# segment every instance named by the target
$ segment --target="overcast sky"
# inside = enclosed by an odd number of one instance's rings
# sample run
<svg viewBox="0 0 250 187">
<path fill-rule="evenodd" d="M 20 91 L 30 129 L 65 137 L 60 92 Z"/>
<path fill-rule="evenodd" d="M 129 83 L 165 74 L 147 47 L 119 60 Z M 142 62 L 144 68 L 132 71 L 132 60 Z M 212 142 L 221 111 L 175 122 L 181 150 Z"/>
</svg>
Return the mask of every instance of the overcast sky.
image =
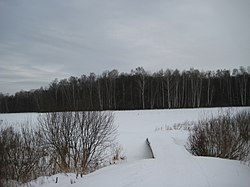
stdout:
<svg viewBox="0 0 250 187">
<path fill-rule="evenodd" d="M 88 75 L 92 72 L 99 74 L 106 70 L 116 69 L 120 72 L 129 72 L 139 66 L 143 66 L 147 70 L 152 72 L 167 68 L 184 70 L 192 67 L 202 70 L 231 69 L 250 65 L 250 0 L 244 0 L 0 0 L 0 92 L 13 94 L 17 91 L 34 89 L 47 85 L 56 78 L 60 79 L 72 76 Z"/>
</svg>

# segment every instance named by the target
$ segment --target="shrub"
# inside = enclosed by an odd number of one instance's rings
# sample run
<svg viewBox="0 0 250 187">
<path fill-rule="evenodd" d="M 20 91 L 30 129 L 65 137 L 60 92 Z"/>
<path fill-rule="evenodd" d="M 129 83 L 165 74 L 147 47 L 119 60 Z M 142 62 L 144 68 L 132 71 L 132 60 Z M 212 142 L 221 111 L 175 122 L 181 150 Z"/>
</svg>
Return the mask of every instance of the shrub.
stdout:
<svg viewBox="0 0 250 187">
<path fill-rule="evenodd" d="M 39 129 L 41 140 L 46 147 L 50 160 L 52 173 L 63 172 L 77 172 L 86 173 L 91 171 L 99 165 L 107 155 L 113 144 L 116 136 L 116 129 L 113 123 L 113 113 L 93 111 L 95 112 L 71 112 L 49 113 L 41 116 L 39 120 Z"/>
<path fill-rule="evenodd" d="M 21 131 L 15 131 L 13 127 L 9 127 L 0 129 L 0 187 L 7 186 L 13 186 L 30 181 L 40 176 L 55 174 L 61 172 L 69 172 L 86 173 L 97 169 L 99 164 L 110 154 L 116 137 L 116 129 L 113 123 L 113 114 L 106 112 L 62 112 L 58 113 L 49 113 L 41 115 L 38 120 L 38 128 L 34 130 L 26 128 L 22 128 Z"/>
<path fill-rule="evenodd" d="M 35 134 L 32 130 L 22 127 L 21 132 L 14 131 L 13 127 L 9 127 L 4 129 L 1 129 L 0 134 L 0 162 L 1 166 L 0 170 L 1 182 L 4 186 L 8 186 L 8 181 L 12 180 L 23 183 L 28 181 L 34 179 L 39 176 L 39 170 L 38 165 L 39 161 L 42 156 L 42 153 L 39 146 L 37 144 Z"/>
<path fill-rule="evenodd" d="M 250 149 L 250 111 L 245 111 L 241 112 L 234 115 L 229 110 L 223 114 L 215 118 L 207 119 L 199 121 L 190 132 L 191 132 L 188 139 L 188 143 L 187 147 L 192 154 L 199 156 L 208 156 L 224 158 L 241 160 L 245 160 L 249 157 Z"/>
</svg>

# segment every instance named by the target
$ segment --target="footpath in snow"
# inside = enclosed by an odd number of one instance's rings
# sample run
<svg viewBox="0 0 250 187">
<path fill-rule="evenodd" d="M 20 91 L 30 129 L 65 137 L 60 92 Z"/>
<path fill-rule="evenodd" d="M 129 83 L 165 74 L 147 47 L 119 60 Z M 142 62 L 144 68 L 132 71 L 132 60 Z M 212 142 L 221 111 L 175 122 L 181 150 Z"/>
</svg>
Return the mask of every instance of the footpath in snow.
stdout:
<svg viewBox="0 0 250 187">
<path fill-rule="evenodd" d="M 203 157 L 197 157 L 193 156 L 185 149 L 182 132 L 178 131 L 173 131 L 169 132 L 165 132 L 155 133 L 148 137 L 151 146 L 154 153 L 155 159 L 149 158 L 124 163 L 103 168 L 82 178 L 76 180 L 72 186 L 81 187 L 81 186 L 100 187 L 108 187 L 112 186 L 119 187 L 150 187 L 154 186 L 161 187 L 169 186 L 174 187 L 180 187 L 182 186 L 189 187 L 249 187 L 250 181 L 250 168 L 237 161 L 223 159 Z M 59 184 L 51 183 L 44 185 L 50 187 L 63 186 L 69 186 L 70 181 L 74 180 L 75 174 L 66 178 L 60 175 Z M 148 152 L 145 157 L 149 156 Z M 147 145 L 143 148 L 147 149 Z M 150 150 L 146 150 L 145 153 L 149 151 Z"/>
<path fill-rule="evenodd" d="M 155 163 L 154 172 L 156 172 L 157 179 L 152 181 L 147 181 L 153 185 L 153 181 L 161 181 L 160 186 L 193 186 L 220 187 L 224 186 L 228 187 L 245 186 L 249 186 L 250 182 L 250 171 L 249 167 L 242 165 L 240 162 L 223 159 L 203 157 L 197 157 L 190 154 L 184 147 L 182 139 L 178 136 L 178 132 L 174 133 L 164 134 L 161 136 L 154 136 L 151 140 L 151 146 L 154 151 L 155 158 Z M 157 166 L 161 170 L 159 171 L 157 170 Z"/>
<path fill-rule="evenodd" d="M 156 159 L 146 159 L 131 163 L 127 163 L 103 169 L 87 176 L 85 178 L 81 183 L 84 186 L 116 186 L 123 187 L 127 186 L 136 187 L 168 186 L 175 187 L 173 186 L 208 187 L 236 187 L 243 186 L 248 187 L 250 183 L 250 171 L 249 167 L 245 166 L 238 162 L 222 159 L 196 157 L 191 155 L 180 142 L 183 140 L 177 138 L 179 137 L 174 135 L 174 133 L 157 133 L 157 136 L 148 137 Z"/>
</svg>

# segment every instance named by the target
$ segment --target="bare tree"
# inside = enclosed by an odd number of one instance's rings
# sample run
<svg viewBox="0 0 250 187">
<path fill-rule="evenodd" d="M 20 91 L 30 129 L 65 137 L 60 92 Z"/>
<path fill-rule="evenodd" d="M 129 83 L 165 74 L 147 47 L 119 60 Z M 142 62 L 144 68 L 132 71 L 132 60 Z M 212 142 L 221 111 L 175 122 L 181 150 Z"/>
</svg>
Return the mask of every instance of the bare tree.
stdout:
<svg viewBox="0 0 250 187">
<path fill-rule="evenodd" d="M 50 113 L 40 116 L 39 121 L 39 127 L 41 135 L 43 138 L 44 145 L 48 145 L 47 149 L 50 156 L 51 163 L 55 164 L 55 169 L 61 171 L 74 171 L 86 173 L 91 171 L 93 167 L 99 164 L 103 160 L 108 153 L 108 148 L 111 148 L 114 142 L 116 133 L 116 129 L 113 123 L 113 117 L 112 113 L 104 112 L 99 112 L 95 111 L 93 112 L 72 112 Z"/>
<path fill-rule="evenodd" d="M 136 75 L 137 79 L 137 81 L 136 79 L 138 85 L 140 94 L 140 98 L 142 105 L 142 109 L 145 109 L 145 95 L 146 79 L 147 73 L 144 69 L 143 67 L 139 67 L 134 71 L 133 69 L 132 72 L 133 73 Z"/>
<path fill-rule="evenodd" d="M 39 117 L 39 131 L 41 135 L 42 141 L 47 150 L 50 155 L 50 159 L 53 160 L 53 164 L 59 167 L 60 168 L 54 168 L 54 172 L 59 172 L 56 170 L 69 171 L 70 169 L 70 158 L 69 160 L 70 154 L 69 150 L 70 148 L 70 133 L 74 127 L 71 126 L 73 118 L 72 113 L 68 112 L 63 112 L 61 113 L 48 113 Z"/>
</svg>

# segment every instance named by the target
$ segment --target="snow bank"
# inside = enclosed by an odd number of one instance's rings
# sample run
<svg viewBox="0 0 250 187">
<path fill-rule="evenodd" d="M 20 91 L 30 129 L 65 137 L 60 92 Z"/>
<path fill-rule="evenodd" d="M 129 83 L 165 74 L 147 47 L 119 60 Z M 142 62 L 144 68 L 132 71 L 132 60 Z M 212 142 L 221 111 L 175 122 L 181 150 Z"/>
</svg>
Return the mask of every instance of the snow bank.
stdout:
<svg viewBox="0 0 250 187">
<path fill-rule="evenodd" d="M 167 126 L 171 127 L 175 124 L 187 121 L 196 121 L 206 116 L 217 115 L 220 111 L 225 109 L 212 108 L 208 109 L 183 109 L 173 110 L 119 111 L 114 112 L 115 116 L 115 123 L 118 127 L 119 134 L 118 139 L 123 148 L 123 153 L 128 159 L 123 163 L 106 167 L 77 179 L 75 174 L 59 174 L 55 176 L 47 177 L 42 177 L 31 183 L 30 186 L 41 187 L 72 186 L 79 187 L 83 186 L 100 187 L 98 186 L 107 187 L 113 186 L 122 187 L 127 186 L 136 187 L 141 186 L 145 187 L 160 186 L 175 186 L 210 187 L 237 186 L 248 187 L 250 183 L 250 168 L 237 161 L 216 158 L 202 157 L 196 157 L 191 155 L 184 147 L 188 136 L 188 131 L 180 130 L 167 130 L 161 127 Z M 27 116 L 34 121 L 38 114 L 0 114 L 0 120 L 14 122 L 27 119 Z M 156 159 L 149 159 L 149 154 L 147 146 L 145 141 L 148 137 Z M 250 110 L 249 107 L 233 108 L 234 111 L 245 110 Z M 59 178 L 58 183 L 54 183 L 57 176 Z"/>
</svg>

